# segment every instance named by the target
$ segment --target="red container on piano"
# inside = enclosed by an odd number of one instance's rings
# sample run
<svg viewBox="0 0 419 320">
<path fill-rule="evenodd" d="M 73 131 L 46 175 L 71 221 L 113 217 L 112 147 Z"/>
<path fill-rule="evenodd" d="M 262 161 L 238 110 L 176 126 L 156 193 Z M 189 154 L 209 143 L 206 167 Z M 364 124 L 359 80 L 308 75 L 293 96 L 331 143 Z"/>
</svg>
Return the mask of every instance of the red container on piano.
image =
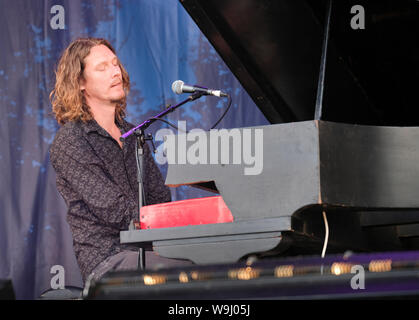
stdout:
<svg viewBox="0 0 419 320">
<path fill-rule="evenodd" d="M 211 197 L 198 198 L 145 206 L 141 208 L 140 229 L 146 229 L 176 227 L 191 225 L 222 223 L 233 222 L 233 217 L 221 196 L 213 196 Z"/>
</svg>

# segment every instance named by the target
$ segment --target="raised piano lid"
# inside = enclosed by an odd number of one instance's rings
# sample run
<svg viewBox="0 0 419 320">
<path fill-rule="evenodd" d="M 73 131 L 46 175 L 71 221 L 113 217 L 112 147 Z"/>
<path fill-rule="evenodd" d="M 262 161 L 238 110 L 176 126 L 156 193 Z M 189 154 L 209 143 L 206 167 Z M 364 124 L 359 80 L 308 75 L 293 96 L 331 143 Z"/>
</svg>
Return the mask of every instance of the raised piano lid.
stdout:
<svg viewBox="0 0 419 320">
<path fill-rule="evenodd" d="M 322 47 L 328 0 L 180 0 L 181 3 L 270 122 L 275 123 L 300 121 L 314 119 Z M 332 5 L 329 42 L 327 57 L 322 120 L 360 124 L 414 126 L 419 124 L 417 113 L 418 98 L 416 92 L 419 73 L 419 2 L 411 0 L 355 0 L 340 1 L 333 0 Z M 353 30 L 350 23 L 355 14 L 351 14 L 351 8 L 355 5 L 362 5 L 365 11 L 365 30 Z"/>
</svg>

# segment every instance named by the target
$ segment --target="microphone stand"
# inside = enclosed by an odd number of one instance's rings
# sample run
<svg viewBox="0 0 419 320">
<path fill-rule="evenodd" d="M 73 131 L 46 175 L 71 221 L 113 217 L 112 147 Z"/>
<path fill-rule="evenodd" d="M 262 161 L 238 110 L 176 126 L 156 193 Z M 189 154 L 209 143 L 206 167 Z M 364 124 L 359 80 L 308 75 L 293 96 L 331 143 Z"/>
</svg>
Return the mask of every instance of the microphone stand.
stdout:
<svg viewBox="0 0 419 320">
<path fill-rule="evenodd" d="M 164 110 L 155 116 L 148 119 L 136 127 L 131 129 L 124 134 L 120 137 L 120 141 L 124 141 L 128 137 L 134 133 L 136 137 L 136 156 L 137 170 L 138 192 L 138 226 L 140 226 L 141 218 L 141 209 L 145 204 L 145 196 L 142 175 L 143 166 L 144 146 L 146 140 L 153 140 L 150 134 L 146 139 L 144 132 L 150 125 L 156 121 L 161 117 L 166 115 L 172 112 L 179 107 L 188 102 L 193 101 L 206 94 L 203 92 L 197 92 L 189 96 L 187 99 L 186 99 L 174 106 L 169 106 Z M 143 247 L 140 247 L 139 252 L 139 256 L 138 265 L 140 270 L 145 270 L 145 251 Z M 130 229 L 133 229 L 136 223 L 131 220 Z"/>
</svg>

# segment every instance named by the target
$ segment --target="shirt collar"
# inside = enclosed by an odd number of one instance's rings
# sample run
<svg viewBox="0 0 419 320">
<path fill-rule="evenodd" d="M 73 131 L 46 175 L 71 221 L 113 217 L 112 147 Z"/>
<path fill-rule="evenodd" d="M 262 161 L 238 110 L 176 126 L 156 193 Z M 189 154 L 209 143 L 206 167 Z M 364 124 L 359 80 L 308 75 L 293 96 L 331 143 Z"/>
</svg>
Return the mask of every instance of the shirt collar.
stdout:
<svg viewBox="0 0 419 320">
<path fill-rule="evenodd" d="M 97 132 L 103 135 L 108 136 L 110 135 L 99 125 L 95 119 L 92 119 L 84 123 L 82 122 L 81 124 L 84 130 L 87 134 L 91 132 Z M 116 118 L 115 122 L 117 126 L 121 129 L 121 133 L 123 134 L 128 131 L 131 127 L 128 122 L 127 122 L 123 119 L 119 122 Z"/>
<path fill-rule="evenodd" d="M 81 125 L 86 133 L 94 132 L 95 131 L 99 132 L 101 128 L 103 130 L 96 121 L 97 120 L 92 119 L 85 122 L 80 121 L 81 123 Z"/>
</svg>

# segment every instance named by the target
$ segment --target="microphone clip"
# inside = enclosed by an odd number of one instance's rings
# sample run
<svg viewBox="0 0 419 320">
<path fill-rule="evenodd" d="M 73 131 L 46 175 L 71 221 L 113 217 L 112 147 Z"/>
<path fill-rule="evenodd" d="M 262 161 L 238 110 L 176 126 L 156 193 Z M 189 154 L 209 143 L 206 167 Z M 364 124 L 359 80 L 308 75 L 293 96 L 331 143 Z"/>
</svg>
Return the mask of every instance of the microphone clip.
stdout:
<svg viewBox="0 0 419 320">
<path fill-rule="evenodd" d="M 198 99 L 204 95 L 208 95 L 205 92 L 201 91 L 196 91 L 196 92 L 192 94 L 188 97 L 190 101 L 193 101 Z"/>
<path fill-rule="evenodd" d="M 149 140 L 149 142 L 150 140 L 153 148 L 153 153 L 156 153 L 157 151 L 155 146 L 154 143 L 153 137 L 151 133 L 149 133 L 148 132 L 147 137 L 144 138 L 145 141 Z"/>
</svg>

